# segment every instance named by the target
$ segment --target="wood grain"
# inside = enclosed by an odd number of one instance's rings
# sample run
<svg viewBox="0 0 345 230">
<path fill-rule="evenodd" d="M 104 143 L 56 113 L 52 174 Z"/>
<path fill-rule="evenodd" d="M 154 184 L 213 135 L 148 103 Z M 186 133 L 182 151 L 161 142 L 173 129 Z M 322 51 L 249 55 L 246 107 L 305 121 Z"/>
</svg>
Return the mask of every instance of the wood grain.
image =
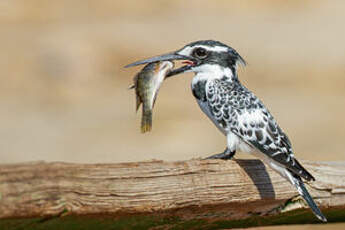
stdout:
<svg viewBox="0 0 345 230">
<path fill-rule="evenodd" d="M 4 165 L 0 165 L 0 218 L 59 215 L 64 212 L 75 214 L 106 214 L 118 215 L 153 212 L 180 215 L 186 218 L 204 217 L 243 218 L 256 214 L 267 215 L 283 211 L 302 207 L 304 203 L 296 202 L 289 206 L 283 206 L 286 200 L 296 197 L 297 192 L 287 181 L 267 167 L 260 160 L 195 160 L 172 162 L 159 161 L 109 164 L 77 164 L 56 162 L 52 163 L 40 162 Z M 302 163 L 316 178 L 316 182 L 308 183 L 307 187 L 317 203 L 323 208 L 341 206 L 345 206 L 345 162 L 336 163 L 332 162 L 313 162 L 303 161 Z"/>
</svg>

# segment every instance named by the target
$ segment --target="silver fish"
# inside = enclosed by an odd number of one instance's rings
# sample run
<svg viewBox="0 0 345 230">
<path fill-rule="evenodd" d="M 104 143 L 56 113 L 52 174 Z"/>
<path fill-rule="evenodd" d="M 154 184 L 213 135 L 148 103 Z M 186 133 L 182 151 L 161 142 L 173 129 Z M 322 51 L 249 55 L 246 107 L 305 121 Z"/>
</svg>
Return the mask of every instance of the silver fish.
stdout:
<svg viewBox="0 0 345 230">
<path fill-rule="evenodd" d="M 158 92 L 160 88 L 162 83 L 167 75 L 174 67 L 174 63 L 170 61 L 160 61 L 158 62 L 150 63 L 145 66 L 134 78 L 134 85 L 130 88 L 135 88 L 136 98 L 136 109 L 137 111 L 142 103 L 142 109 L 141 132 L 144 133 L 152 130 L 152 112 Z"/>
</svg>

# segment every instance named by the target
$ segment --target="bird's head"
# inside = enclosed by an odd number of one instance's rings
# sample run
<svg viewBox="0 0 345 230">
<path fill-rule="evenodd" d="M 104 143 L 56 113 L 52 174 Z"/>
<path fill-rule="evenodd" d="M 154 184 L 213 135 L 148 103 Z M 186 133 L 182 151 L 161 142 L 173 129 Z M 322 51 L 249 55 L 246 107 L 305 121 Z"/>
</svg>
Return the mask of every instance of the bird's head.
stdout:
<svg viewBox="0 0 345 230">
<path fill-rule="evenodd" d="M 168 76 L 171 76 L 186 72 L 190 72 L 210 74 L 210 76 L 217 75 L 221 75 L 230 77 L 238 75 L 236 73 L 238 64 L 245 64 L 244 59 L 232 48 L 218 41 L 210 40 L 204 40 L 202 41 L 197 41 L 186 45 L 182 48 L 176 51 L 135 62 L 126 66 L 128 67 L 154 62 L 167 60 L 171 61 L 176 60 L 182 60 L 185 65 L 177 69 L 171 71 Z"/>
</svg>

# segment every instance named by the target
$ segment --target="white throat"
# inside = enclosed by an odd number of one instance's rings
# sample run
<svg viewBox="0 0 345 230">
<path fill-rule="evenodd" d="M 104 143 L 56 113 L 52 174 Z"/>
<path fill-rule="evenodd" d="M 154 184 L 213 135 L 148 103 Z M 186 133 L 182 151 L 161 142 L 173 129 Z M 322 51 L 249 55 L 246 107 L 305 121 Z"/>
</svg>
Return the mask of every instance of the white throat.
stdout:
<svg viewBox="0 0 345 230">
<path fill-rule="evenodd" d="M 231 69 L 227 67 L 224 68 L 224 67 L 217 65 L 207 64 L 203 64 L 205 65 L 197 66 L 192 68 L 191 71 L 196 73 L 195 77 L 193 79 L 192 84 L 195 82 L 205 80 L 221 79 L 225 77 L 231 81 L 234 79 L 234 75 Z"/>
</svg>

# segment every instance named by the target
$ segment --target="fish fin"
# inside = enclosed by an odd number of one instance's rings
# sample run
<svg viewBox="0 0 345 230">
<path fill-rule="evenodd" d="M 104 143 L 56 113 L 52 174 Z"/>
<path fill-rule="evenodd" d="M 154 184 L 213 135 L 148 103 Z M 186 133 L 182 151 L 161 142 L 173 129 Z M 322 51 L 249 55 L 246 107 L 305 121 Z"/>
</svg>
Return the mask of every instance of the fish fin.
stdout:
<svg viewBox="0 0 345 230">
<path fill-rule="evenodd" d="M 136 112 L 137 112 L 139 108 L 141 103 L 142 103 L 140 96 L 137 94 L 136 95 Z"/>
<path fill-rule="evenodd" d="M 141 98 L 137 89 L 137 86 L 135 82 L 134 84 L 129 87 L 128 90 L 135 89 L 136 101 L 136 112 L 137 112 L 140 106 L 140 105 L 142 102 Z"/>
<path fill-rule="evenodd" d="M 143 133 L 151 131 L 152 127 L 152 111 L 151 109 L 147 109 L 143 108 L 143 111 L 141 125 L 141 132 Z"/>
</svg>

